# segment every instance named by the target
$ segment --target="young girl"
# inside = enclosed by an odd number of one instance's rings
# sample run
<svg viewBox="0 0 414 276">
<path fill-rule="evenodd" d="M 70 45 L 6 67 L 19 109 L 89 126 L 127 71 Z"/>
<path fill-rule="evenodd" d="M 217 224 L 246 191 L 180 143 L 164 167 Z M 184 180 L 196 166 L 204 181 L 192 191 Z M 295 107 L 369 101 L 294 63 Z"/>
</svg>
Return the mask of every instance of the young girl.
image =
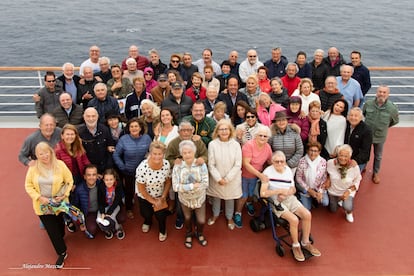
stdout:
<svg viewBox="0 0 414 276">
<path fill-rule="evenodd" d="M 114 169 L 106 169 L 103 174 L 103 182 L 98 187 L 98 206 L 97 221 L 98 225 L 105 234 L 105 239 L 111 239 L 113 236 L 113 232 L 116 231 L 116 235 L 118 239 L 123 239 L 125 236 L 122 225 L 117 222 L 116 216 L 120 211 L 122 203 L 122 190 L 121 185 L 117 185 L 117 175 Z M 115 223 L 113 227 L 106 227 L 107 225 L 113 223 L 111 222 Z"/>
</svg>

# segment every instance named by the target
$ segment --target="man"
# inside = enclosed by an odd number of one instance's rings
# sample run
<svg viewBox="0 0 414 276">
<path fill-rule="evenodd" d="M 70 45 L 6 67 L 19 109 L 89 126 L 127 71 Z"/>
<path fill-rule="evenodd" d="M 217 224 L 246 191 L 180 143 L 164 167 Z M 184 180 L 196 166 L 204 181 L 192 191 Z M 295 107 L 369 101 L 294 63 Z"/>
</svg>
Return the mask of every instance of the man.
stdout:
<svg viewBox="0 0 414 276">
<path fill-rule="evenodd" d="M 340 69 L 341 65 L 346 64 L 346 63 L 342 56 L 337 48 L 333 47 L 332 47 L 328 49 L 328 56 L 324 58 L 324 62 L 326 63 L 328 67 L 328 71 L 327 75 L 339 76 L 340 74 Z"/>
<path fill-rule="evenodd" d="M 97 83 L 94 88 L 95 98 L 89 101 L 88 106 L 89 107 L 87 108 L 92 107 L 96 109 L 98 114 L 99 114 L 99 122 L 103 124 L 105 124 L 106 120 L 105 116 L 107 113 L 111 113 L 120 114 L 120 110 L 118 102 L 114 97 L 108 95 L 107 92 L 107 86 L 103 83 Z"/>
<path fill-rule="evenodd" d="M 53 112 L 54 117 L 55 117 L 57 122 L 57 126 L 61 128 L 68 123 L 77 126 L 83 123 L 83 109 L 80 105 L 74 104 L 70 94 L 64 91 L 59 98 L 60 106 L 55 108 Z"/>
<path fill-rule="evenodd" d="M 55 73 L 51 71 L 47 71 L 44 77 L 45 86 L 40 89 L 33 97 L 35 104 L 35 110 L 38 118 L 40 118 L 43 114 L 47 113 L 51 113 L 55 108 L 59 106 L 59 96 L 62 92 L 62 85 L 60 81 L 56 81 Z"/>
<path fill-rule="evenodd" d="M 153 69 L 154 73 L 154 79 L 158 79 L 159 76 L 167 70 L 167 65 L 161 62 L 160 57 L 158 51 L 155 49 L 151 49 L 149 52 L 150 60 L 149 67 L 151 67 Z"/>
<path fill-rule="evenodd" d="M 248 50 L 246 59 L 240 64 L 239 69 L 239 76 L 241 80 L 242 83 L 246 83 L 247 77 L 248 77 L 253 74 L 257 74 L 257 71 L 260 66 L 263 66 L 263 63 L 259 61 L 256 50 L 252 49 Z"/>
<path fill-rule="evenodd" d="M 169 108 L 175 113 L 177 121 L 179 122 L 186 116 L 191 114 L 191 109 L 193 102 L 191 98 L 187 96 L 183 93 L 183 85 L 181 82 L 177 81 L 171 84 L 171 92 L 169 96 L 162 102 L 161 107 L 162 108 L 167 107 Z"/>
<path fill-rule="evenodd" d="M 229 53 L 229 55 L 228 60 L 230 64 L 230 73 L 238 76 L 239 69 L 240 63 L 238 63 L 238 52 L 234 50 Z"/>
<path fill-rule="evenodd" d="M 192 85 L 192 77 L 193 73 L 198 72 L 198 67 L 193 64 L 192 63 L 192 56 L 190 53 L 186 52 L 183 55 L 183 61 L 182 68 L 185 73 L 184 76 L 182 75 L 184 81 L 186 86 L 186 89 L 190 88 Z"/>
<path fill-rule="evenodd" d="M 281 78 L 284 87 L 287 89 L 289 97 L 290 97 L 297 88 L 301 80 L 297 75 L 297 73 L 299 69 L 296 63 L 291 62 L 287 64 L 286 69 L 286 75 Z"/>
<path fill-rule="evenodd" d="M 352 78 L 353 78 L 359 82 L 363 96 L 365 96 L 371 87 L 370 72 L 368 68 L 364 65 L 362 64 L 361 59 L 361 53 L 358 51 L 352 51 L 351 54 L 351 63 L 347 64 L 354 68 L 354 73 L 353 71 Z"/>
<path fill-rule="evenodd" d="M 128 78 L 132 84 L 134 78 L 139 77 L 143 77 L 144 75 L 142 70 L 137 69 L 137 63 L 135 59 L 133 58 L 127 58 L 127 60 L 125 61 L 127 68 L 127 70 L 125 70 L 124 69 L 122 78 Z"/>
<path fill-rule="evenodd" d="M 151 91 L 151 94 L 154 102 L 159 106 L 161 106 L 161 103 L 170 95 L 171 89 L 170 85 L 168 81 L 168 78 L 166 74 L 160 74 L 158 78 L 158 85 L 154 87 Z"/>
<path fill-rule="evenodd" d="M 317 49 L 314 53 L 314 58 L 313 60 L 310 64 L 312 68 L 312 79 L 314 90 L 313 92 L 317 92 L 322 89 L 324 88 L 324 84 L 326 79 L 328 75 L 328 69 L 327 64 L 323 61 L 324 55 L 324 51 L 321 49 Z"/>
<path fill-rule="evenodd" d="M 99 59 L 99 63 L 100 71 L 94 74 L 95 79 L 99 82 L 102 82 L 106 84 L 108 81 L 108 80 L 112 78 L 112 74 L 110 68 L 110 59 L 107 57 L 102 57 Z"/>
<path fill-rule="evenodd" d="M 78 88 L 78 95 L 79 99 L 75 102 L 81 102 L 85 110 L 87 108 L 89 101 L 95 97 L 94 88 L 94 87 L 97 82 L 97 81 L 94 77 L 93 69 L 89 66 L 85 66 L 83 70 L 83 78 L 80 80 Z"/>
<path fill-rule="evenodd" d="M 395 125 L 399 122 L 398 107 L 387 98 L 389 98 L 390 90 L 388 86 L 384 85 L 380 85 L 377 89 L 375 99 L 369 100 L 363 105 L 363 112 L 366 124 L 370 126 L 372 130 L 373 136 L 374 159 L 373 166 L 373 172 L 372 181 L 376 184 L 380 184 L 380 179 L 379 174 L 383 151 L 389 128 Z"/>
<path fill-rule="evenodd" d="M 56 127 L 56 121 L 54 117 L 48 113 L 44 113 L 40 118 L 39 125 L 39 129 L 27 137 L 24 142 L 18 156 L 19 161 L 26 166 L 32 166 L 35 164 L 34 159 L 36 161 L 35 148 L 39 142 L 45 142 L 49 143 L 52 148 L 61 140 L 61 129 Z"/>
<path fill-rule="evenodd" d="M 343 98 L 343 96 L 339 91 L 337 87 L 337 81 L 335 76 L 330 76 L 326 78 L 325 83 L 325 87 L 319 91 L 319 96 L 321 103 L 321 110 L 325 112 L 330 109 L 330 108 L 334 102 L 338 99 Z"/>
<path fill-rule="evenodd" d="M 288 59 L 284 56 L 282 54 L 282 48 L 280 47 L 276 47 L 272 49 L 271 55 L 271 59 L 267 60 L 264 64 L 268 69 L 268 78 L 271 79 L 274 77 L 282 77 L 286 74 L 285 69 L 288 63 Z"/>
<path fill-rule="evenodd" d="M 214 110 L 214 107 L 217 102 L 219 102 L 218 98 L 219 94 L 215 88 L 213 87 L 208 87 L 206 91 L 206 99 L 203 100 L 203 103 L 205 107 L 205 113 L 208 114 Z"/>
<path fill-rule="evenodd" d="M 188 121 L 194 126 L 193 140 L 197 140 L 201 139 L 208 148 L 208 143 L 212 141 L 212 136 L 216 123 L 212 118 L 206 116 L 205 107 L 203 101 L 196 101 L 193 105 L 191 111 L 192 115 L 187 116 L 182 120 Z"/>
<path fill-rule="evenodd" d="M 204 67 L 207 65 L 211 65 L 213 68 L 215 75 L 219 75 L 221 74 L 221 70 L 219 64 L 215 62 L 212 58 L 213 54 L 211 49 L 207 48 L 205 50 L 204 48 L 202 55 L 202 59 L 200 59 L 193 63 L 194 65 L 198 67 L 198 72 L 202 73 L 203 71 L 204 73 Z"/>
<path fill-rule="evenodd" d="M 126 61 L 128 58 L 132 58 L 135 59 L 136 63 L 136 69 L 139 70 L 143 71 L 149 64 L 149 60 L 144 56 L 139 55 L 139 50 L 137 46 L 136 45 L 132 45 L 129 47 L 128 56 L 128 57 L 123 60 L 122 63 L 122 70 L 124 71 L 128 69 L 127 66 Z"/>
<path fill-rule="evenodd" d="M 111 153 L 115 151 L 115 144 L 113 140 L 109 130 L 105 125 L 98 123 L 99 115 L 95 108 L 90 107 L 85 110 L 84 114 L 84 118 L 85 124 L 79 128 L 79 136 L 81 137 L 83 146 L 86 152 L 88 158 L 91 163 L 96 165 L 98 169 L 98 173 L 101 174 L 103 173 L 105 169 L 114 167 L 113 165 Z"/>
<path fill-rule="evenodd" d="M 98 46 L 94 45 L 90 47 L 89 52 L 89 58 L 83 62 L 82 63 L 80 66 L 79 73 L 80 71 L 80 76 L 83 76 L 83 69 L 85 66 L 89 66 L 92 67 L 93 71 L 93 73 L 96 73 L 100 71 L 99 63 L 100 53 L 100 49 Z"/>
<path fill-rule="evenodd" d="M 74 74 L 74 66 L 72 63 L 66 62 L 68 63 L 63 64 L 62 68 L 63 74 L 57 78 L 57 79 L 61 81 L 63 91 L 68 92 L 72 96 L 72 100 L 77 104 L 81 104 L 78 101 L 78 92 L 79 82 L 81 78 L 77 75 Z"/>
<path fill-rule="evenodd" d="M 345 64 L 340 67 L 340 75 L 336 78 L 337 80 L 338 88 L 341 94 L 343 94 L 345 99 L 348 103 L 348 111 L 353 107 L 359 107 L 360 102 L 363 97 L 360 85 L 355 79 L 351 78 L 353 71 L 353 67 Z"/>
<path fill-rule="evenodd" d="M 240 92 L 239 91 L 239 82 L 238 78 L 232 76 L 228 79 L 227 88 L 228 93 L 221 93 L 218 98 L 219 101 L 223 101 L 226 105 L 227 109 L 226 113 L 231 117 L 233 113 L 233 109 L 237 102 L 241 100 L 246 101 L 244 102 L 248 103 L 248 100 L 246 95 Z"/>
</svg>

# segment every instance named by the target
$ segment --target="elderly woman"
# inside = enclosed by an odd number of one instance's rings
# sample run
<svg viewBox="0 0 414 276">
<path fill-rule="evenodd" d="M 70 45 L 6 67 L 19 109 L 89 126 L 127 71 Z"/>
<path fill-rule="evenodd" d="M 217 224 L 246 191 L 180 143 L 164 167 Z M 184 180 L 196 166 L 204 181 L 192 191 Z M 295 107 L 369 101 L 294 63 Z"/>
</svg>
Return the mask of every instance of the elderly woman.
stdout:
<svg viewBox="0 0 414 276">
<path fill-rule="evenodd" d="M 207 98 L 206 95 L 206 88 L 202 86 L 203 79 L 202 75 L 198 72 L 194 72 L 191 78 L 192 83 L 191 87 L 186 90 L 185 93 L 188 96 L 192 99 L 193 103 L 197 101 L 198 100 L 203 100 Z"/>
<path fill-rule="evenodd" d="M 300 129 L 300 136 L 303 142 L 307 141 L 309 130 L 309 122 L 307 117 L 303 115 L 301 110 L 302 102 L 300 97 L 296 96 L 292 96 L 289 100 L 289 105 L 287 109 L 287 114 L 290 118 L 289 117 L 288 122 L 292 124 L 296 124 Z"/>
<path fill-rule="evenodd" d="M 321 108 L 321 103 L 317 101 L 314 101 L 309 104 L 309 111 L 308 118 L 310 126 L 307 142 L 318 142 L 322 145 L 321 156 L 326 159 L 329 159 L 329 155 L 326 150 L 324 146 L 326 142 L 327 138 L 327 125 L 325 121 L 320 118 L 322 113 Z"/>
<path fill-rule="evenodd" d="M 267 94 L 271 92 L 270 80 L 269 80 L 267 76 L 268 74 L 268 68 L 265 66 L 260 66 L 257 71 L 258 84 L 261 91 L 267 93 Z"/>
<path fill-rule="evenodd" d="M 146 135 L 147 133 L 151 138 L 153 140 L 155 135 L 153 126 L 154 127 L 153 123 L 159 120 L 160 111 L 160 107 L 159 107 L 152 101 L 148 99 L 146 99 L 141 102 L 140 108 L 142 113 L 141 117 L 139 117 L 143 122 L 145 126 Z"/>
<path fill-rule="evenodd" d="M 280 151 L 276 151 L 272 157 L 272 165 L 266 168 L 262 173 L 270 179 L 262 184 L 259 194 L 263 197 L 271 197 L 276 205 L 280 204 L 281 208 L 273 210 L 276 216 L 283 218 L 289 222 L 289 230 L 292 241 L 292 250 L 294 257 L 297 261 L 306 261 L 302 251 L 302 248 L 306 250 L 314 256 L 322 256 L 319 250 L 313 246 L 309 239 L 311 228 L 311 214 L 309 210 L 305 208 L 295 196 L 296 191 L 292 172 L 286 164 L 286 159 L 284 153 Z M 299 217 L 302 225 L 301 241 L 299 244 L 299 235 L 298 231 Z"/>
<path fill-rule="evenodd" d="M 62 268 L 67 255 L 66 251 L 67 249 L 64 239 L 65 231 L 65 227 L 63 217 L 63 212 L 58 212 L 54 213 L 42 211 L 41 206 L 46 206 L 51 203 L 64 201 L 68 202 L 68 198 L 73 185 L 73 180 L 71 172 L 67 167 L 63 161 L 57 159 L 53 150 L 47 142 L 39 142 L 35 148 L 35 153 L 37 160 L 34 161 L 34 165 L 29 167 L 26 175 L 25 184 L 25 190 L 32 199 L 34 212 L 38 215 L 47 232 L 50 239 L 58 256 L 56 263 L 56 268 Z"/>
<path fill-rule="evenodd" d="M 151 90 L 158 85 L 157 81 L 154 78 L 154 70 L 150 67 L 146 67 L 144 70 L 144 75 L 146 91 L 146 95 L 145 98 L 150 99 L 152 99 Z"/>
<path fill-rule="evenodd" d="M 141 229 L 145 233 L 149 232 L 152 222 L 152 217 L 155 215 L 159 225 L 159 241 L 162 242 L 167 239 L 166 224 L 166 219 L 168 214 L 167 209 L 167 198 L 171 184 L 171 175 L 169 162 L 164 159 L 164 155 L 166 147 L 164 144 L 158 141 L 155 141 L 150 144 L 148 158 L 142 161 L 136 170 L 136 190 L 139 202 L 141 216 L 145 219 Z"/>
<path fill-rule="evenodd" d="M 127 78 L 123 78 L 123 73 L 120 66 L 121 65 L 115 64 L 111 66 L 112 79 L 108 80 L 107 85 L 107 89 L 108 95 L 112 96 L 118 99 L 124 99 L 132 90 L 132 86 L 131 81 Z"/>
<path fill-rule="evenodd" d="M 288 105 L 289 98 L 288 94 L 287 89 L 283 87 L 283 83 L 279 77 L 275 77 L 270 80 L 271 89 L 272 87 L 270 94 L 269 94 L 271 98 L 274 102 L 279 104 L 286 108 Z"/>
<path fill-rule="evenodd" d="M 351 160 L 352 152 L 352 148 L 348 145 L 345 144 L 338 147 L 337 151 L 338 153 L 337 157 L 328 161 L 327 164 L 327 170 L 329 177 L 325 185 L 328 190 L 329 202 L 329 207 L 331 212 L 336 212 L 339 204 L 345 210 L 346 220 L 351 223 L 354 221 L 353 212 L 353 201 L 360 184 L 362 178 L 358 167 L 353 165 Z"/>
<path fill-rule="evenodd" d="M 313 199 L 323 206 L 328 206 L 329 201 L 326 189 L 324 185 L 327 178 L 326 165 L 326 160 L 320 156 L 322 145 L 318 142 L 309 142 L 307 146 L 307 154 L 300 159 L 296 172 L 296 182 L 298 185 L 301 203 L 309 210 L 311 210 Z"/>
<path fill-rule="evenodd" d="M 205 206 L 206 194 L 206 190 L 208 186 L 208 172 L 206 164 L 197 165 L 195 154 L 197 149 L 194 143 L 189 140 L 182 140 L 179 145 L 179 151 L 182 157 L 182 163 L 174 166 L 172 176 L 172 183 L 174 191 L 178 193 L 178 198 L 181 204 L 182 210 L 184 217 L 184 222 L 186 230 L 185 239 L 184 243 L 186 248 L 191 249 L 192 247 L 193 228 L 192 223 L 192 213 L 195 213 L 196 229 L 195 236 L 202 247 L 207 246 L 207 241 L 203 233 L 206 214 Z"/>
<path fill-rule="evenodd" d="M 245 122 L 242 123 L 236 126 L 236 138 L 239 143 L 243 146 L 246 142 L 252 139 L 255 135 L 259 128 L 262 124 L 258 122 L 258 117 L 256 111 L 252 110 L 249 110 L 246 114 L 245 119 L 246 117 Z"/>
<path fill-rule="evenodd" d="M 313 101 L 317 101 L 320 102 L 319 96 L 316 94 L 311 91 L 313 91 L 313 87 L 312 80 L 308 78 L 302 78 L 300 82 L 298 88 L 299 89 L 296 89 L 292 95 L 293 96 L 298 96 L 302 99 L 301 111 L 305 116 L 308 115 L 309 108 L 309 104 Z"/>
<path fill-rule="evenodd" d="M 209 180 L 209 186 L 207 190 L 207 194 L 212 197 L 212 208 L 213 216 L 208 221 L 208 225 L 213 225 L 219 216 L 221 203 L 221 199 L 223 199 L 225 203 L 225 216 L 227 220 L 227 225 L 230 230 L 233 230 L 235 226 L 233 219 L 234 209 L 234 200 L 240 198 L 242 194 L 241 183 L 241 176 L 242 154 L 240 146 L 238 142 L 234 140 L 234 128 L 232 125 L 230 120 L 223 119 L 218 122 L 212 136 L 213 140 L 209 143 L 208 150 L 208 167 L 210 175 Z"/>
<path fill-rule="evenodd" d="M 259 95 L 258 99 L 258 103 L 259 103 L 256 108 L 258 116 L 258 117 L 261 123 L 267 126 L 270 126 L 274 117 L 276 113 L 276 112 L 285 110 L 285 108 L 278 104 L 272 101 L 270 96 L 266 93 L 262 92 Z"/>
<path fill-rule="evenodd" d="M 222 119 L 228 119 L 229 117 L 226 113 L 227 107 L 225 103 L 220 101 L 221 102 L 217 102 L 214 106 L 213 111 L 212 111 L 206 116 L 212 118 L 216 123 L 220 121 Z"/>
<path fill-rule="evenodd" d="M 327 125 L 327 133 L 328 135 L 326 140 L 325 147 L 330 158 L 332 158 L 336 156 L 335 150 L 338 145 L 342 145 L 345 137 L 346 125 L 346 118 L 348 110 L 348 106 L 347 102 L 343 99 L 337 99 L 331 107 L 329 111 L 324 114 L 323 118 Z"/>
<path fill-rule="evenodd" d="M 288 118 L 285 111 L 281 111 L 276 113 L 275 117 L 274 122 L 271 128 L 272 132 L 272 136 L 270 137 L 269 142 L 272 148 L 272 151 L 281 150 L 285 154 L 286 158 L 287 165 L 294 171 L 295 171 L 300 159 L 303 155 L 304 150 L 302 141 L 300 136 L 288 123 Z"/>
<path fill-rule="evenodd" d="M 133 209 L 133 199 L 135 191 L 135 170 L 145 157 L 147 153 L 152 140 L 148 135 L 144 134 L 145 129 L 142 121 L 137 118 L 134 118 L 127 122 L 126 129 L 128 134 L 121 136 L 116 146 L 115 152 L 113 154 L 113 158 L 116 165 L 121 172 L 124 179 L 125 207 L 126 205 L 127 217 L 131 219 L 134 218 Z"/>
<path fill-rule="evenodd" d="M 160 121 L 158 125 L 154 128 L 155 137 L 154 138 L 155 141 L 159 141 L 168 146 L 169 142 L 173 140 L 174 138 L 178 137 L 178 127 L 175 123 L 175 115 L 172 110 L 166 107 L 165 107 L 161 109 L 160 116 Z"/>
<path fill-rule="evenodd" d="M 239 92 L 244 93 L 247 97 L 249 106 L 254 109 L 256 109 L 256 106 L 260 92 L 260 88 L 258 84 L 258 80 L 256 76 L 257 75 L 251 75 L 247 77 L 246 82 L 246 87 L 242 88 L 239 89 Z"/>
<path fill-rule="evenodd" d="M 350 145 L 352 149 L 352 159 L 357 162 L 361 172 L 365 169 L 366 165 L 370 158 L 370 154 L 372 142 L 372 133 L 371 129 L 363 120 L 363 115 L 362 110 L 358 107 L 352 107 L 348 114 L 347 127 L 346 127 L 344 143 Z"/>
<path fill-rule="evenodd" d="M 258 128 L 253 140 L 251 140 L 244 144 L 242 148 L 242 196 L 237 201 L 236 210 L 234 220 L 236 227 L 241 228 L 242 226 L 242 210 L 245 204 L 250 216 L 254 216 L 255 212 L 253 204 L 249 200 L 254 194 L 256 184 L 259 179 L 263 182 L 268 180 L 262 173 L 264 167 L 266 163 L 270 163 L 272 152 L 268 140 L 271 134 L 270 130 L 267 126 L 261 125 Z"/>
</svg>

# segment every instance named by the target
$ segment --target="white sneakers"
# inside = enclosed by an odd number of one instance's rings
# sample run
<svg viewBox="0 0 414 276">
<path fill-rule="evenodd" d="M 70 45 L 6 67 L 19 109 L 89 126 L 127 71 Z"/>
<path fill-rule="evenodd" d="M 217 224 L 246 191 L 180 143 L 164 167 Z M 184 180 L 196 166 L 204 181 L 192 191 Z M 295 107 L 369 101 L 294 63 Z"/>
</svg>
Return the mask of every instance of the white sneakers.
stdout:
<svg viewBox="0 0 414 276">
<path fill-rule="evenodd" d="M 162 242 L 166 240 L 167 238 L 167 233 L 164 234 L 160 233 L 159 234 L 159 241 Z"/>
<path fill-rule="evenodd" d="M 141 230 L 142 228 L 142 232 L 144 233 L 148 233 L 150 229 L 150 225 L 144 224 L 143 223 Z"/>
<path fill-rule="evenodd" d="M 346 213 L 346 220 L 351 223 L 355 222 L 354 221 L 354 218 L 352 213 Z"/>
</svg>

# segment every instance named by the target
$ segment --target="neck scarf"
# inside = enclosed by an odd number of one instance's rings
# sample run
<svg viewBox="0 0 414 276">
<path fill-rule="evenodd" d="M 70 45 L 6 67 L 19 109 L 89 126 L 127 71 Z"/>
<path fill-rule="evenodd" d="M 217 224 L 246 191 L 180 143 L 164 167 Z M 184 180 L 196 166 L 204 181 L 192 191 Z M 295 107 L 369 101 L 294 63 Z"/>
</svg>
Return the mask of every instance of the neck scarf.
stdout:
<svg viewBox="0 0 414 276">
<path fill-rule="evenodd" d="M 309 142 L 317 142 L 317 136 L 320 135 L 320 130 L 319 123 L 320 119 L 313 119 L 309 117 L 309 120 L 311 124 L 309 135 Z"/>
</svg>

